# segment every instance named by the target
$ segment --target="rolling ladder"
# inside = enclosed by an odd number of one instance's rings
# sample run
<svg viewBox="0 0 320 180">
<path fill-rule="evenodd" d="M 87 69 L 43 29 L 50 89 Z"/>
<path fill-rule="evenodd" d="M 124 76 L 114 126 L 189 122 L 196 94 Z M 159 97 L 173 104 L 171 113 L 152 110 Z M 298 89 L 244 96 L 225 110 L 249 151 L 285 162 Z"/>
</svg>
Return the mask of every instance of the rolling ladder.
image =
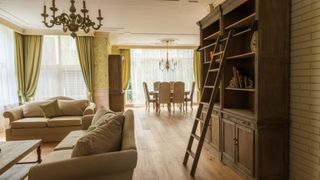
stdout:
<svg viewBox="0 0 320 180">
<path fill-rule="evenodd" d="M 190 171 L 191 176 L 194 176 L 198 163 L 203 145 L 209 124 L 211 118 L 211 114 L 219 92 L 219 87 L 223 72 L 225 64 L 226 56 L 230 42 L 232 38 L 233 34 L 233 30 L 230 30 L 226 39 L 221 39 L 221 36 L 218 37 L 215 44 L 213 57 L 221 57 L 219 61 L 217 60 L 211 60 L 202 91 L 201 95 L 201 99 L 195 119 L 189 140 L 184 158 L 183 163 L 186 167 L 190 155 L 194 159 L 192 164 L 191 173 Z M 200 121 L 204 124 L 200 136 L 197 135 L 196 132 Z M 204 106 L 209 106 L 204 120 L 201 119 L 201 115 L 203 111 Z M 192 147 L 194 140 L 199 140 L 198 144 L 196 148 L 196 152 L 192 152 Z M 221 43 L 225 41 L 224 50 L 219 52 L 218 51 Z M 209 84 L 210 82 L 210 78 L 214 78 L 215 73 L 215 80 L 213 85 Z M 219 68 L 214 68 L 214 64 L 218 62 L 220 63 Z M 210 96 L 209 100 L 205 95 L 209 95 Z"/>
</svg>

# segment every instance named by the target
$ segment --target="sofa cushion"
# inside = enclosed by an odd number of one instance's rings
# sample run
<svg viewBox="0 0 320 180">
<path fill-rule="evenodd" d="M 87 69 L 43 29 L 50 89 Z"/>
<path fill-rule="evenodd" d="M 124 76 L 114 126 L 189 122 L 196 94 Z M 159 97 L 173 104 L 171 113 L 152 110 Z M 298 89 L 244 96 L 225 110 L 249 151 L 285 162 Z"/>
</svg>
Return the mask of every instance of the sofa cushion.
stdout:
<svg viewBox="0 0 320 180">
<path fill-rule="evenodd" d="M 93 118 L 91 123 L 92 125 L 96 125 L 99 119 L 106 114 L 111 113 L 113 113 L 113 111 L 103 106 L 99 108 L 95 114 Z"/>
<path fill-rule="evenodd" d="M 72 153 L 72 157 L 82 156 L 101 153 L 116 151 L 120 151 L 121 141 L 122 127 L 123 121 L 121 122 L 116 120 L 112 120 L 112 121 L 97 127 L 97 128 L 91 131 L 86 135 L 79 139 L 76 144 L 74 148 Z"/>
<path fill-rule="evenodd" d="M 42 110 L 40 106 L 41 105 L 48 103 L 50 101 L 34 101 L 36 102 L 32 102 L 26 103 L 23 107 L 23 117 L 44 117 L 43 114 Z"/>
<path fill-rule="evenodd" d="M 51 101 L 45 104 L 41 105 L 40 106 L 40 107 L 42 110 L 45 117 L 50 118 L 61 116 L 63 113 L 59 107 L 58 105 L 58 101 L 56 100 L 52 100 L 54 101 Z"/>
<path fill-rule="evenodd" d="M 116 120 L 122 122 L 124 119 L 123 113 L 119 112 L 115 113 L 114 112 L 112 113 L 108 113 L 104 115 L 97 120 L 89 126 L 88 131 L 92 131 L 93 130 L 97 127 L 109 122 L 113 120 Z"/>
<path fill-rule="evenodd" d="M 60 108 L 63 112 L 64 115 L 69 116 L 82 116 L 83 114 L 83 112 L 88 105 L 89 104 L 88 100 L 58 100 L 58 103 Z"/>
<path fill-rule="evenodd" d="M 77 126 L 81 125 L 81 122 L 82 116 L 59 116 L 61 117 L 57 117 L 50 119 L 48 119 L 48 127 L 53 127 L 70 126 Z"/>
<path fill-rule="evenodd" d="M 60 161 L 67 160 L 71 158 L 72 150 L 62 150 L 60 151 L 54 151 L 48 154 L 43 160 L 41 164 L 48 163 L 50 163 Z"/>
<path fill-rule="evenodd" d="M 77 131 L 73 131 L 68 134 L 54 149 L 54 151 L 60 150 L 73 149 L 75 145 L 79 139 L 87 134 L 87 130 L 75 130 Z"/>
<path fill-rule="evenodd" d="M 42 128 L 47 126 L 47 120 L 48 120 L 47 118 L 39 117 L 35 117 L 33 118 L 25 118 L 11 122 L 11 127 L 14 128 Z"/>
</svg>

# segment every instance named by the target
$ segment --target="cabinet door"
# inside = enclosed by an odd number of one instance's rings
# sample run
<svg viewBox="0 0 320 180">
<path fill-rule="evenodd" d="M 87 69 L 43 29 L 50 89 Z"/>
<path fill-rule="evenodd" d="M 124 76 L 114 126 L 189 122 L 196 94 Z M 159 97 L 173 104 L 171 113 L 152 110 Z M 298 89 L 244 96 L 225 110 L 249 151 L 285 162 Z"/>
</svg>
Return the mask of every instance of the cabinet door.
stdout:
<svg viewBox="0 0 320 180">
<path fill-rule="evenodd" d="M 207 131 L 205 139 L 208 143 L 211 143 L 212 141 L 211 127 L 209 126 L 207 130 Z M 202 112 L 201 119 L 204 120 L 205 120 L 207 113 L 206 112 Z M 203 127 L 203 123 L 200 123 L 201 130 L 202 132 Z M 212 123 L 210 122 L 209 122 L 210 125 Z M 209 120 L 211 121 L 211 119 Z"/>
<path fill-rule="evenodd" d="M 212 144 L 215 149 L 219 152 L 220 152 L 220 119 L 218 115 L 219 114 L 212 114 L 211 118 L 212 120 L 212 131 L 211 129 L 212 137 Z"/>
<path fill-rule="evenodd" d="M 222 129 L 223 133 L 222 134 L 223 136 L 222 141 L 222 146 L 223 158 L 227 158 L 230 161 L 234 162 L 235 156 L 235 123 L 231 121 L 229 121 L 225 119 L 223 119 L 222 125 Z"/>
<path fill-rule="evenodd" d="M 236 145 L 237 143 L 236 158 L 236 163 L 240 169 L 244 171 L 244 172 L 253 176 L 254 174 L 254 132 L 253 130 L 243 126 L 237 124 L 236 129 L 236 134 L 237 138 Z"/>
</svg>

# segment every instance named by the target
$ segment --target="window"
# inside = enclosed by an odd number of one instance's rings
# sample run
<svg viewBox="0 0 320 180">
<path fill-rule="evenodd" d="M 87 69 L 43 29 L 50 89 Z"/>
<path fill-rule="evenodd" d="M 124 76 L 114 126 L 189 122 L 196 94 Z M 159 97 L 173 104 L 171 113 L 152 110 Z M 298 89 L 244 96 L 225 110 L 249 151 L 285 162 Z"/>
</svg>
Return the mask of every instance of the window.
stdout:
<svg viewBox="0 0 320 180">
<path fill-rule="evenodd" d="M 83 78 L 79 61 L 78 57 L 76 44 L 75 40 L 71 37 L 67 36 L 44 36 L 43 42 L 42 57 L 41 66 L 37 90 L 35 95 L 35 99 L 45 99 L 50 98 L 56 96 L 66 96 L 78 99 L 86 98 L 86 87 Z"/>
<path fill-rule="evenodd" d="M 181 81 L 185 82 L 185 89 L 190 91 L 193 79 L 193 50 L 189 49 L 169 49 L 169 59 L 173 59 L 177 61 L 177 66 L 175 71 L 168 70 L 161 71 L 159 68 L 159 60 L 166 58 L 166 49 L 131 49 L 131 76 L 128 88 L 126 92 L 126 99 L 127 103 L 138 104 L 144 104 L 145 98 L 142 84 L 144 80 L 148 85 L 149 91 L 153 89 L 153 82 L 158 81 Z"/>
<path fill-rule="evenodd" d="M 0 25 L 0 111 L 1 111 L 11 106 L 19 104 L 18 103 L 18 93 L 16 79 L 14 57 L 14 34 L 12 30 L 4 26 Z"/>
</svg>

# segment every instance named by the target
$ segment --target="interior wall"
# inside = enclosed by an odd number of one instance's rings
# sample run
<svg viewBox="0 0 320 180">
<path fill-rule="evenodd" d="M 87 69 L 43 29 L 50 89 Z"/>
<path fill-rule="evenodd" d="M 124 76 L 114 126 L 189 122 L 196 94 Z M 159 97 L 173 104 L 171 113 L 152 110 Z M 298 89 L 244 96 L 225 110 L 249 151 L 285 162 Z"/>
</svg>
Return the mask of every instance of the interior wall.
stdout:
<svg viewBox="0 0 320 180">
<path fill-rule="evenodd" d="M 292 0 L 291 23 L 291 91 L 290 96 L 291 100 L 290 107 L 290 116 L 291 120 L 290 131 L 290 179 L 320 179 L 320 0 Z"/>
<path fill-rule="evenodd" d="M 100 34 L 95 34 L 94 41 L 94 65 L 93 69 L 94 73 L 93 79 L 94 95 L 94 103 L 95 101 L 97 107 L 104 106 L 108 107 L 108 59 L 108 55 L 111 54 L 111 47 L 108 34 L 106 33 L 98 33 Z"/>
</svg>

